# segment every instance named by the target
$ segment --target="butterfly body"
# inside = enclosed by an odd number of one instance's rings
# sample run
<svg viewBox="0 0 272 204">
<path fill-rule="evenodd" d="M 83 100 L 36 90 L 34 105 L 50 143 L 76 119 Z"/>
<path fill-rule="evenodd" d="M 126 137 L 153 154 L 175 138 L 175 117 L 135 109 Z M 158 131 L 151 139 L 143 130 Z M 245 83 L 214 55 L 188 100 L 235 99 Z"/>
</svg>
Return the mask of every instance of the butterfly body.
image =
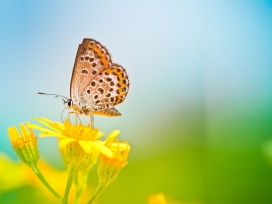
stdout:
<svg viewBox="0 0 272 204">
<path fill-rule="evenodd" d="M 110 55 L 105 47 L 95 40 L 93 39 L 83 39 L 83 43 L 79 45 L 74 65 L 70 86 L 70 93 L 71 99 L 65 101 L 66 107 L 72 109 L 75 113 L 83 115 L 89 115 L 94 114 L 108 116 L 119 116 L 122 114 L 113 107 L 124 101 L 129 89 L 129 80 L 125 69 L 120 65 L 112 63 Z"/>
<path fill-rule="evenodd" d="M 86 116 L 94 114 L 98 115 L 109 116 L 119 116 L 122 114 L 119 111 L 114 108 L 103 109 L 99 109 L 95 107 L 92 107 L 90 108 L 86 106 L 82 106 L 74 104 L 70 105 L 71 106 L 66 105 L 67 110 L 68 109 L 72 109 L 74 113 L 81 115 L 85 115 Z M 65 103 L 67 103 L 66 100 Z M 70 98 L 69 100 L 71 100 Z"/>
</svg>

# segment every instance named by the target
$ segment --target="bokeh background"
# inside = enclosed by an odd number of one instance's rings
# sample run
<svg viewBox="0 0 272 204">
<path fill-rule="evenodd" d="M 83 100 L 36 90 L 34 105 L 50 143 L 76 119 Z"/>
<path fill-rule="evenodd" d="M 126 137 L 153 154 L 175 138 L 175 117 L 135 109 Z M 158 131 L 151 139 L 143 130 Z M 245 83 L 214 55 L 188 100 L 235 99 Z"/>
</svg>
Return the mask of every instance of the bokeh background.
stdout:
<svg viewBox="0 0 272 204">
<path fill-rule="evenodd" d="M 1 68 L 0 77 L 1 97 L 0 104 L 1 120 L 0 127 L 2 160 L 0 168 L 0 203 L 48 203 L 47 198 L 52 203 L 59 203 L 43 187 L 37 188 L 31 171 L 21 174 L 26 171 L 11 147 L 7 134 L 7 128 L 28 120 L 33 122 L 32 117 L 46 117 L 60 122 L 63 106 L 60 98 L 38 95 L 39 91 L 69 96 L 70 79 L 77 49 L 83 38 L 94 38 L 107 47 L 111 54 L 113 61 L 124 66 L 129 74 L 131 88 L 125 101 L 116 107 L 123 115 L 115 118 L 95 116 L 95 125 L 107 134 L 114 129 L 122 130 L 120 139 L 128 141 L 132 148 L 127 165 L 122 171 L 116 181 L 109 186 L 97 201 L 98 204 L 115 203 L 146 203 L 150 195 L 163 192 L 168 199 L 186 203 L 213 204 L 272 203 L 272 169 L 269 163 L 269 156 L 263 148 L 272 138 L 272 1 L 267 0 L 215 1 L 194 0 L 190 1 L 141 1 L 10 1 L 2 0 L 0 4 L 0 50 Z M 42 159 L 59 171 L 64 170 L 55 138 L 39 138 L 39 147 Z M 90 175 L 90 188 L 94 191 L 97 181 L 95 168 Z M 63 179 L 56 183 L 56 188 L 63 189 L 65 184 Z"/>
</svg>

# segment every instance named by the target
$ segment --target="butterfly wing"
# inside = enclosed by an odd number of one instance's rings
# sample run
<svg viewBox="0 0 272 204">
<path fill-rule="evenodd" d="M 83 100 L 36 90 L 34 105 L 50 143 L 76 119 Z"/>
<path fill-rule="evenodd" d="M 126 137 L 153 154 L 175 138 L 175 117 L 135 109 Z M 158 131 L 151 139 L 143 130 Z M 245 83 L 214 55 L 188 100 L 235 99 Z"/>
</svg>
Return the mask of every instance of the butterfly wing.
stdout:
<svg viewBox="0 0 272 204">
<path fill-rule="evenodd" d="M 84 94 L 83 90 L 92 80 L 92 78 L 97 78 L 99 73 L 103 70 L 109 68 L 112 64 L 110 55 L 105 47 L 95 40 L 93 39 L 83 39 L 83 43 L 79 45 L 74 65 L 70 86 L 70 95 L 72 100 L 74 104 L 81 106 L 88 102 L 84 100 Z"/>
<path fill-rule="evenodd" d="M 122 66 L 114 63 L 111 67 L 105 69 L 100 72 L 96 76 L 92 78 L 91 82 L 83 89 L 84 95 L 84 101 L 89 101 L 86 105 L 87 108 L 94 110 L 94 113 L 102 115 L 113 116 L 121 115 L 114 107 L 114 106 L 123 102 L 128 92 L 129 88 L 129 80 L 126 71 Z"/>
</svg>

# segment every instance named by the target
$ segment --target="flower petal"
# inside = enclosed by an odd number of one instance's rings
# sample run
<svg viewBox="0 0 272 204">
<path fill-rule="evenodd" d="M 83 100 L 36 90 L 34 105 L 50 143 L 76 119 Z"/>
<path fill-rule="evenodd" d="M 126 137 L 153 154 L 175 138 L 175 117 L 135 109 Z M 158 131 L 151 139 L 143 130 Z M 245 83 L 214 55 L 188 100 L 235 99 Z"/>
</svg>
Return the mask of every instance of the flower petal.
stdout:
<svg viewBox="0 0 272 204">
<path fill-rule="evenodd" d="M 70 143 L 76 141 L 76 139 L 72 138 L 67 138 L 63 139 L 60 139 L 59 142 L 59 147 L 62 148 L 69 144 Z"/>
<path fill-rule="evenodd" d="M 113 156 L 113 153 L 108 147 L 104 146 L 103 142 L 101 141 L 92 142 L 94 141 L 88 141 L 87 143 L 100 152 L 106 156 L 110 158 Z"/>
<path fill-rule="evenodd" d="M 115 130 L 111 132 L 107 138 L 105 142 L 105 146 L 110 146 L 110 145 L 114 140 L 120 133 L 120 131 L 119 130 Z"/>
<path fill-rule="evenodd" d="M 53 122 L 46 118 L 34 118 L 32 119 L 36 120 L 46 126 L 55 131 L 59 132 L 61 131 L 57 129 L 51 124 L 57 124 Z"/>
<path fill-rule="evenodd" d="M 51 135 L 59 137 L 64 135 L 61 135 L 59 131 L 57 132 L 50 130 L 34 124 L 29 124 L 28 127 L 34 129 L 36 129 L 42 131 Z"/>
<path fill-rule="evenodd" d="M 98 131 L 97 135 L 97 139 L 102 137 L 104 134 L 103 132 L 99 131 Z"/>
<path fill-rule="evenodd" d="M 45 121 L 46 123 L 50 123 L 54 122 L 49 119 L 44 117 L 38 117 L 40 118 L 35 118 L 33 119 L 41 120 Z"/>
<path fill-rule="evenodd" d="M 42 127 L 38 125 L 33 124 L 29 124 L 28 127 L 31 128 L 46 132 L 59 133 L 54 131 L 53 131 L 46 128 Z"/>
<path fill-rule="evenodd" d="M 56 133 L 52 134 L 47 132 L 42 132 L 38 135 L 41 137 L 53 137 L 64 138 L 68 138 L 66 136 Z"/>
<path fill-rule="evenodd" d="M 115 130 L 111 132 L 108 137 L 111 137 L 115 139 L 120 133 L 122 131 L 118 130 Z"/>
<path fill-rule="evenodd" d="M 123 151 L 127 149 L 130 150 L 130 146 L 126 143 L 113 142 L 110 147 L 111 150 L 114 151 L 118 150 L 119 151 Z"/>
<path fill-rule="evenodd" d="M 59 130 L 62 131 L 64 131 L 65 128 L 63 124 L 58 122 L 54 122 L 53 125 L 55 127 Z"/>
<path fill-rule="evenodd" d="M 87 142 L 82 140 L 78 140 L 78 142 L 79 144 L 86 153 L 89 154 L 92 152 L 92 148 L 91 147 Z"/>
</svg>

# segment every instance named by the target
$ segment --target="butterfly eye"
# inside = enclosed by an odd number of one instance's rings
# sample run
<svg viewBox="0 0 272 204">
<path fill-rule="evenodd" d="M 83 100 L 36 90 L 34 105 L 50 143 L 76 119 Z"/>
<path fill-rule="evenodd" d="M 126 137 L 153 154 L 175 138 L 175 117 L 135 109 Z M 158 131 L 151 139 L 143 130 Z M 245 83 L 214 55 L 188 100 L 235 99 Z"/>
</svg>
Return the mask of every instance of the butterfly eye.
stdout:
<svg viewBox="0 0 272 204">
<path fill-rule="evenodd" d="M 72 104 L 72 100 L 69 100 L 67 103 L 67 104 L 70 108 Z"/>
</svg>

